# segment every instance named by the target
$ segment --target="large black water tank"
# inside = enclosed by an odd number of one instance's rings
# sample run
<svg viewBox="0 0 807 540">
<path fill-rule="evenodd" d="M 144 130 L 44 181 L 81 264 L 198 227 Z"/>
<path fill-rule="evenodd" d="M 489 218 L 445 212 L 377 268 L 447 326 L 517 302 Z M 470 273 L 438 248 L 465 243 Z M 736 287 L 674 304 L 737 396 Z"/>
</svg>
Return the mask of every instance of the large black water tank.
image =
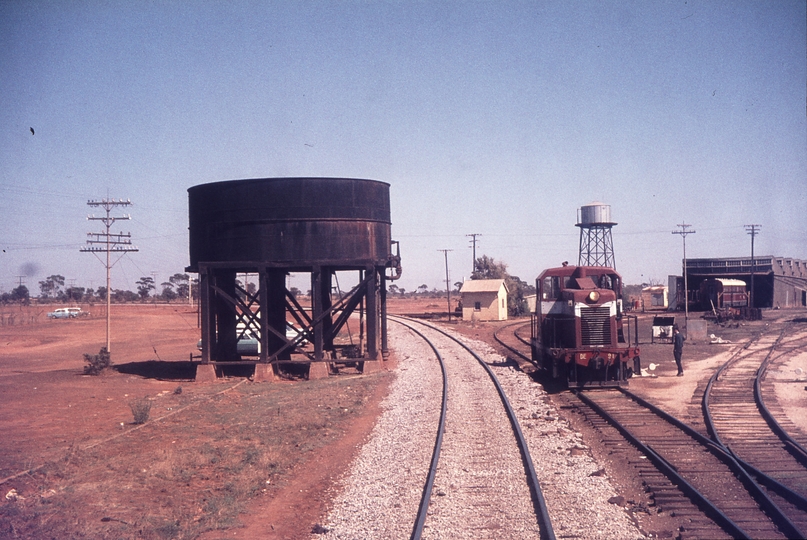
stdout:
<svg viewBox="0 0 807 540">
<path fill-rule="evenodd" d="M 391 255 L 389 184 L 373 180 L 342 178 L 267 178 L 208 183 L 189 188 L 190 271 L 198 271 L 198 262 L 239 263 L 270 263 L 274 266 L 303 267 L 318 264 L 333 266 L 384 265 Z"/>
</svg>

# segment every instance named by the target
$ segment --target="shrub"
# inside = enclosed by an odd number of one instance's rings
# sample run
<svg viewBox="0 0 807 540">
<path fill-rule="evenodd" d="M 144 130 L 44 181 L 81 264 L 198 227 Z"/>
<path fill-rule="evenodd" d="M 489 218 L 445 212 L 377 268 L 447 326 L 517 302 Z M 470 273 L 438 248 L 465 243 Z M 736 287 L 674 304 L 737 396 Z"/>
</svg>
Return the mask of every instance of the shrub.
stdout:
<svg viewBox="0 0 807 540">
<path fill-rule="evenodd" d="M 99 375 L 102 371 L 110 366 L 111 362 L 110 354 L 105 347 L 102 347 L 97 355 L 84 354 L 84 358 L 88 365 L 84 369 L 84 374 Z"/>
<path fill-rule="evenodd" d="M 143 399 L 132 401 L 129 405 L 132 412 L 135 424 L 143 424 L 147 422 L 149 418 L 151 403 L 147 398 L 143 398 Z"/>
</svg>

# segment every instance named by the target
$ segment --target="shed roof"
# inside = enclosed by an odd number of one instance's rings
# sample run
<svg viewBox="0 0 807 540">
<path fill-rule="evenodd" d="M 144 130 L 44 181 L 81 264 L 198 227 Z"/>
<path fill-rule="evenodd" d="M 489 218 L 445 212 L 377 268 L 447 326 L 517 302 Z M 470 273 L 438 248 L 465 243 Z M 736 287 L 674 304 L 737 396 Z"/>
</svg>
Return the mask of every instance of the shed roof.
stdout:
<svg viewBox="0 0 807 540">
<path fill-rule="evenodd" d="M 463 283 L 460 292 L 462 293 L 485 292 L 498 292 L 503 285 L 506 291 L 508 291 L 503 279 L 486 279 L 484 280 L 468 280 Z"/>
<path fill-rule="evenodd" d="M 746 282 L 741 280 L 736 279 L 722 278 L 716 278 L 716 282 L 717 281 L 721 282 L 723 286 L 743 286 L 743 287 L 747 286 Z"/>
<path fill-rule="evenodd" d="M 642 292 L 655 292 L 657 293 L 662 292 L 667 290 L 669 288 L 666 286 L 657 285 L 653 286 L 649 286 L 642 289 Z"/>
</svg>

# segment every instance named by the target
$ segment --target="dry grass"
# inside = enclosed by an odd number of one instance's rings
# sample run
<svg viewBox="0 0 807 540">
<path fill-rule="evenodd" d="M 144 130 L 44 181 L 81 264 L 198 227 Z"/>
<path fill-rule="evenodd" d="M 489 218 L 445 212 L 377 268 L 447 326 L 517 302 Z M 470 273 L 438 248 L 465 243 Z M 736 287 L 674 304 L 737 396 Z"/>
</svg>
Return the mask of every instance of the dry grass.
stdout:
<svg viewBox="0 0 807 540">
<path fill-rule="evenodd" d="M 0 505 L 0 537 L 109 538 L 179 539 L 194 538 L 203 532 L 237 526 L 239 515 L 250 501 L 261 494 L 270 496 L 290 480 L 289 472 L 313 452 L 341 435 L 364 405 L 366 396 L 389 375 L 381 373 L 359 377 L 346 377 L 278 384 L 246 384 L 159 421 L 152 421 L 135 430 L 131 426 L 117 427 L 131 432 L 85 451 L 75 446 L 62 457 L 14 483 L 25 500 Z"/>
</svg>

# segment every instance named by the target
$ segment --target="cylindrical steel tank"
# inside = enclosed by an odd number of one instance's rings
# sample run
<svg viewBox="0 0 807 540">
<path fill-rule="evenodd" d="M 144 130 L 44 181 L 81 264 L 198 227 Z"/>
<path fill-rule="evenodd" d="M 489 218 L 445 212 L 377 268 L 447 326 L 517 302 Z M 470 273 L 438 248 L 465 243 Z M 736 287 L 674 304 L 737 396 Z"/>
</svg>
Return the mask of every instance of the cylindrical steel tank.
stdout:
<svg viewBox="0 0 807 540">
<path fill-rule="evenodd" d="M 266 262 L 290 268 L 321 264 L 344 266 L 374 264 L 383 266 L 391 256 L 391 232 L 389 184 L 368 179 L 296 177 L 235 180 L 203 184 L 189 188 L 189 207 L 190 271 L 197 271 L 199 262 L 239 263 Z"/>
<path fill-rule="evenodd" d="M 595 224 L 608 224 L 612 223 L 611 220 L 610 205 L 598 202 L 594 202 L 581 207 L 579 224 L 584 225 Z"/>
</svg>

